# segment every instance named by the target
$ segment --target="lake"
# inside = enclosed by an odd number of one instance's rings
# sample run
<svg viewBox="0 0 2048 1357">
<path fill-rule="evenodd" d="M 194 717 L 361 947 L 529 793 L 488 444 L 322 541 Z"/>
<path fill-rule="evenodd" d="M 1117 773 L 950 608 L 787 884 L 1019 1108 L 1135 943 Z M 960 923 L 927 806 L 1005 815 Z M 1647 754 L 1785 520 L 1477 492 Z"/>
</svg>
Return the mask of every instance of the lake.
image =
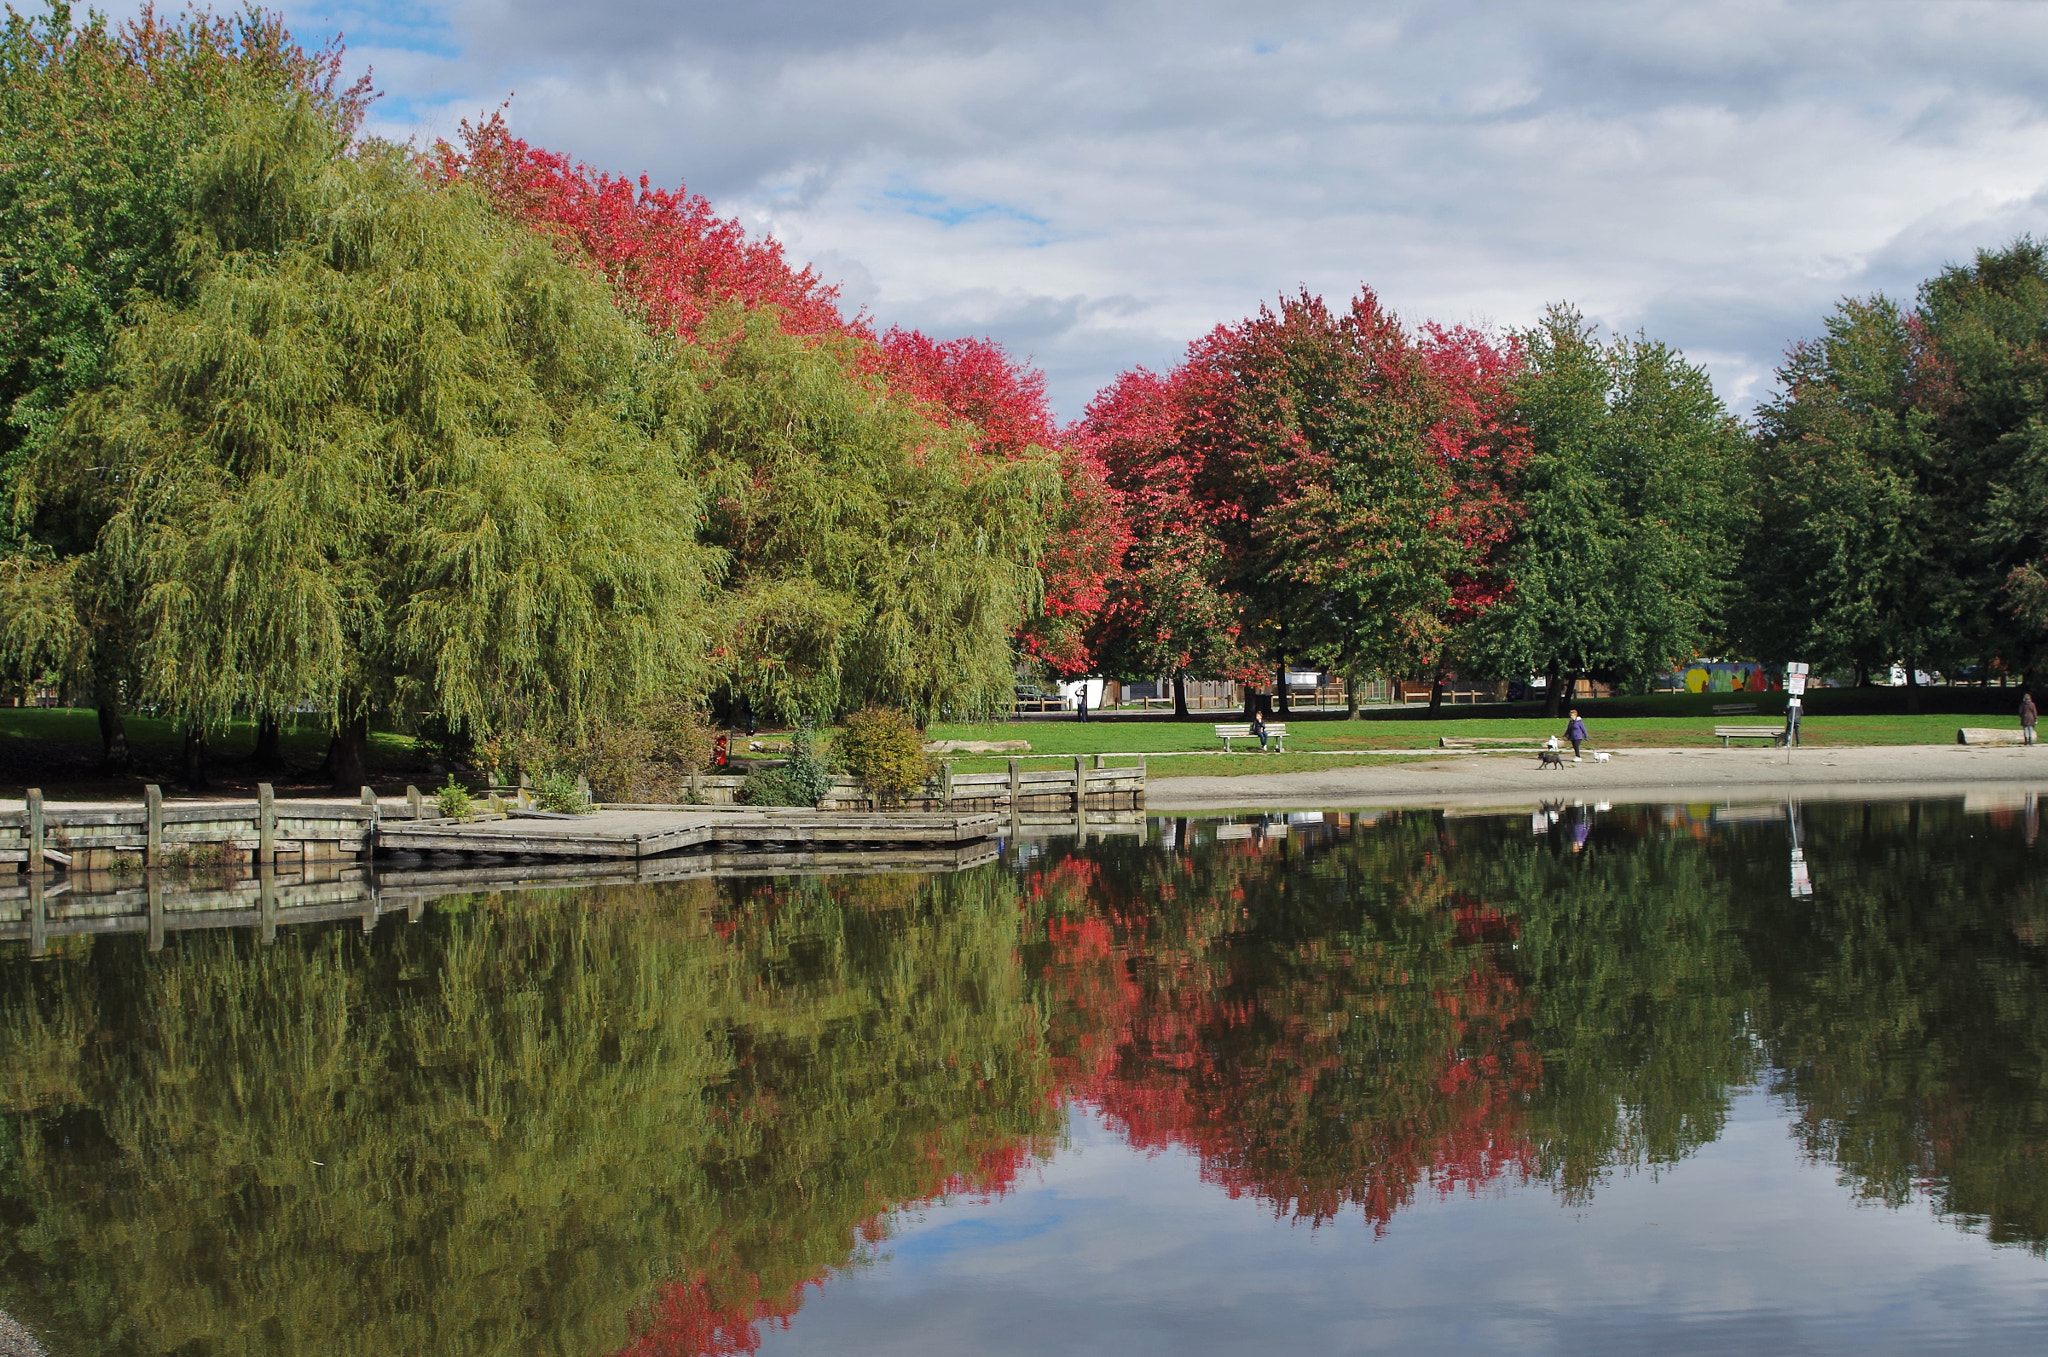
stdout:
<svg viewBox="0 0 2048 1357">
<path fill-rule="evenodd" d="M 2031 798 L 1961 800 L 1154 817 L 1128 832 L 1007 844 L 998 861 L 956 873 L 730 879 L 462 894 L 374 922 L 172 933 L 157 952 L 137 935 L 0 944 L 0 1303 L 54 1354 L 1160 1354 L 1282 1352 L 2039 1352 L 2048 1347 L 2048 879 Z"/>
</svg>

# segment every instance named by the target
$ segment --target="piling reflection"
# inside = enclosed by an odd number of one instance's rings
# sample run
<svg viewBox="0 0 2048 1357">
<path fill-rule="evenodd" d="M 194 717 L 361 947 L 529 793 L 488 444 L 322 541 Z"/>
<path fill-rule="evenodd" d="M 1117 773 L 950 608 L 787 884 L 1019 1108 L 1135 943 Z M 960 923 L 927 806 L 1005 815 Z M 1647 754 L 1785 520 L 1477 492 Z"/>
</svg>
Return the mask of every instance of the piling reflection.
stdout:
<svg viewBox="0 0 2048 1357">
<path fill-rule="evenodd" d="M 1586 1204 L 1616 1175 L 1666 1170 L 1717 1138 L 1741 1090 L 1772 1089 L 1804 1151 L 1870 1201 L 1933 1210 L 1994 1242 L 2048 1255 L 2048 884 L 2035 857 L 2032 803 L 1973 809 L 1957 803 L 1811 804 L 1798 812 L 1802 896 L 1785 807 L 1572 807 L 1464 817 L 1428 812 L 1155 822 L 1152 834 L 1019 849 L 1003 862 L 952 875 L 716 881 L 447 898 L 412 923 L 285 931 L 178 934 L 156 955 L 141 936 L 66 937 L 33 966 L 18 943 L 0 972 L 0 1304 L 82 1353 L 749 1352 L 820 1283 L 885 1251 L 893 1212 L 949 1196 L 1004 1193 L 1055 1141 L 1068 1103 L 1090 1105 L 1137 1146 L 1188 1150 L 1217 1188 L 1309 1225 L 1354 1214 L 1388 1234 L 1418 1196 L 1530 1188 Z"/>
</svg>

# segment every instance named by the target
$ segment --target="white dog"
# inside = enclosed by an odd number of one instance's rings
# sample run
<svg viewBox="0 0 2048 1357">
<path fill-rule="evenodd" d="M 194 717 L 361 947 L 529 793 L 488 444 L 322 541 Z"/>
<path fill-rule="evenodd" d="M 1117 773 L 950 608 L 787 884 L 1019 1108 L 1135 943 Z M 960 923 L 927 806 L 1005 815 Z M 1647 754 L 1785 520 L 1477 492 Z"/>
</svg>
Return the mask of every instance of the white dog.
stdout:
<svg viewBox="0 0 2048 1357">
<path fill-rule="evenodd" d="M 1548 750 L 1555 751 L 1560 748 L 1560 742 L 1558 737 L 1554 735 L 1548 738 L 1544 746 Z"/>
<path fill-rule="evenodd" d="M 1597 751 L 1592 755 L 1593 759 L 1596 763 L 1604 763 L 1610 761 L 1610 753 L 1606 751 Z"/>
</svg>

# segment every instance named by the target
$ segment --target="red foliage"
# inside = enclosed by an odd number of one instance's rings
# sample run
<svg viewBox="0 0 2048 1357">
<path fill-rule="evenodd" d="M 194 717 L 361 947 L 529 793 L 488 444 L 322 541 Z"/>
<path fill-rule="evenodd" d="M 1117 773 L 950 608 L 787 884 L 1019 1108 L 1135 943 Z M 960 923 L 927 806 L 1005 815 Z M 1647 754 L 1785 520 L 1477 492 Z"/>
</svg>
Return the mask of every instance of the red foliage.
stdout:
<svg viewBox="0 0 2048 1357">
<path fill-rule="evenodd" d="M 1083 627 L 1103 608 L 1130 538 L 1119 498 L 1087 447 L 1059 437 L 1045 393 L 1044 374 L 1016 362 L 994 340 L 971 338 L 938 342 L 916 331 L 893 328 L 881 337 L 878 365 L 893 388 L 916 396 L 944 422 L 968 421 L 979 429 L 978 451 L 987 456 L 1013 459 L 1037 448 L 1058 452 L 1066 497 L 1040 567 L 1045 583 L 1043 614 L 1019 636 L 1020 646 L 1062 677 L 1091 672 L 1094 661 Z"/>
<path fill-rule="evenodd" d="M 836 292 L 807 268 L 793 268 L 773 239 L 751 239 L 738 221 L 719 217 L 702 196 L 605 174 L 513 137 L 500 114 L 477 124 L 463 123 L 461 147 L 438 144 L 427 168 L 434 177 L 477 183 L 506 216 L 559 237 L 574 247 L 658 328 L 694 338 L 713 306 L 775 307 L 785 332 L 801 335 L 841 335 L 864 343 L 866 369 L 893 390 L 913 398 L 942 426 L 965 420 L 978 427 L 977 450 L 990 457 L 1015 458 L 1036 447 L 1058 452 L 1068 495 L 1041 566 L 1045 581 L 1044 615 L 1024 630 L 1019 643 L 1062 673 L 1086 672 L 1091 661 L 1079 625 L 1100 608 L 1126 539 L 1116 498 L 1089 457 L 1061 445 L 1045 395 L 1043 374 L 1014 360 L 994 341 L 974 337 L 942 341 L 896 327 L 877 338 L 862 317 L 844 318 Z"/>
<path fill-rule="evenodd" d="M 447 180 L 463 179 L 479 186 L 508 217 L 571 241 L 657 328 L 695 336 L 711 305 L 735 302 L 747 308 L 778 307 L 784 329 L 799 335 L 847 331 L 837 305 L 837 289 L 822 283 L 810 269 L 792 268 L 773 239 L 751 240 L 737 220 L 718 218 L 707 200 L 680 187 L 672 191 L 599 172 L 512 136 L 500 113 L 479 124 L 462 124 L 462 148 L 438 143 L 429 166 L 430 173 Z"/>
</svg>

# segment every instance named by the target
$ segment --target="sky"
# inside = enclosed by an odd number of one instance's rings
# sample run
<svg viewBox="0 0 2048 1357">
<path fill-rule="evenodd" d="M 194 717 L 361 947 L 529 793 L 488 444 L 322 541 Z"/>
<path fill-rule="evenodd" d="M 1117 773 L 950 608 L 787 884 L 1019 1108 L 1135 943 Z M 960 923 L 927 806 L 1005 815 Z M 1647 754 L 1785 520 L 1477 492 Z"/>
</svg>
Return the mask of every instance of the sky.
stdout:
<svg viewBox="0 0 2048 1357">
<path fill-rule="evenodd" d="M 986 334 L 1045 369 L 1056 408 L 1070 419 L 1121 369 L 1170 366 L 1193 338 L 1300 287 L 1338 299 L 1368 285 L 1406 319 L 1516 328 L 1563 300 L 1604 326 L 1669 342 L 1703 365 L 1737 411 L 1768 397 L 1782 353 L 1846 294 L 1910 294 L 1933 271 L 2048 224 L 2048 0 L 1745 0 L 1576 3 L 1572 0 L 1257 0 L 872 0 L 449 0 L 412 4 L 284 4 L 301 41 L 340 34 L 383 92 L 370 130 L 427 141 L 503 104 L 516 134 L 600 168 L 695 190 L 838 285 L 849 308 L 943 337 Z"/>
</svg>

